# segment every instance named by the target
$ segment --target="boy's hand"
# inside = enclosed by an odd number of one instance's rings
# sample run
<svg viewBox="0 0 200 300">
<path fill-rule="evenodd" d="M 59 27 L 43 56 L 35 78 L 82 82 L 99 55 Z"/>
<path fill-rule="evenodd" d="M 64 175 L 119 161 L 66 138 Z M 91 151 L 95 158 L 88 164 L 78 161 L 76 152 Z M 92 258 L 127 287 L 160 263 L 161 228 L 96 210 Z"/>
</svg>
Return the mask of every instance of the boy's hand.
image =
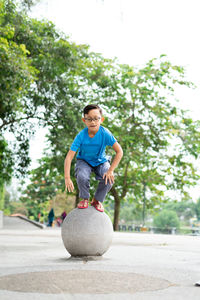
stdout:
<svg viewBox="0 0 200 300">
<path fill-rule="evenodd" d="M 74 186 L 72 180 L 69 178 L 65 178 L 65 183 L 66 189 L 64 189 L 70 191 L 68 192 L 73 192 L 74 188 Z"/>
<path fill-rule="evenodd" d="M 105 183 L 107 186 L 108 181 L 111 185 L 112 184 L 114 183 L 114 175 L 113 171 L 109 171 L 109 169 L 105 174 L 104 172 L 103 179 L 105 178 Z"/>
</svg>

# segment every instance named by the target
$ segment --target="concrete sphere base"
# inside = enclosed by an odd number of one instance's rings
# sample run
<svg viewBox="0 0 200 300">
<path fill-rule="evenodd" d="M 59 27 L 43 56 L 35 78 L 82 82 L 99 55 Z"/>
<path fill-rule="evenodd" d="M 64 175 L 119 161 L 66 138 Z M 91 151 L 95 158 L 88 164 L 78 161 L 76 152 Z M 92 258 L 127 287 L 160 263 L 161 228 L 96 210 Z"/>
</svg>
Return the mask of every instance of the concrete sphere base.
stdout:
<svg viewBox="0 0 200 300">
<path fill-rule="evenodd" d="M 105 212 L 101 212 L 97 211 L 94 207 L 89 207 L 85 209 L 80 209 L 76 208 L 69 213 L 63 222 L 61 231 L 62 237 L 63 242 L 66 249 L 72 256 L 100 256 L 104 254 L 108 249 L 112 241 L 113 232 L 113 228 L 111 220 Z"/>
</svg>

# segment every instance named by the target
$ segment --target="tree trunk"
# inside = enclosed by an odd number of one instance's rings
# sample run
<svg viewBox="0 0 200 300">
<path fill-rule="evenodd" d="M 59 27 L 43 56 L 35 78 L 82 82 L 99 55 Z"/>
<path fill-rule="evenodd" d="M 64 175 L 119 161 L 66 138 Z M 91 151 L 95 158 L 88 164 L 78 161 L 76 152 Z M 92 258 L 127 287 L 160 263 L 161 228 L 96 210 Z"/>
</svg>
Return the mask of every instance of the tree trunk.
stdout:
<svg viewBox="0 0 200 300">
<path fill-rule="evenodd" d="M 114 187 L 112 187 L 111 192 L 114 197 L 115 201 L 114 212 L 114 218 L 113 227 L 114 231 L 117 231 L 118 229 L 119 220 L 120 208 L 120 199 L 119 195 L 117 191 Z"/>
<path fill-rule="evenodd" d="M 143 185 L 143 212 L 142 216 L 143 220 L 143 226 L 145 226 L 146 214 L 146 182 L 144 182 Z"/>
<path fill-rule="evenodd" d="M 3 210 L 4 209 L 5 197 L 5 191 L 4 184 L 2 183 L 0 183 L 0 210 Z"/>
</svg>

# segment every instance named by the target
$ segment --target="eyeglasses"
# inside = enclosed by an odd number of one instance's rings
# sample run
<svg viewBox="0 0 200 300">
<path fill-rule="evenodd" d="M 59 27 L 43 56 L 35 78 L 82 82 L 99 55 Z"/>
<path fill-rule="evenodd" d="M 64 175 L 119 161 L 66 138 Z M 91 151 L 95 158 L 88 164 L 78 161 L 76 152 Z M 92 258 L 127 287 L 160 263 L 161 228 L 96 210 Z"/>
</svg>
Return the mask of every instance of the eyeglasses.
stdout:
<svg viewBox="0 0 200 300">
<path fill-rule="evenodd" d="M 102 118 L 100 117 L 96 118 L 84 118 L 86 122 L 87 121 L 91 123 L 92 121 L 97 122 Z"/>
</svg>

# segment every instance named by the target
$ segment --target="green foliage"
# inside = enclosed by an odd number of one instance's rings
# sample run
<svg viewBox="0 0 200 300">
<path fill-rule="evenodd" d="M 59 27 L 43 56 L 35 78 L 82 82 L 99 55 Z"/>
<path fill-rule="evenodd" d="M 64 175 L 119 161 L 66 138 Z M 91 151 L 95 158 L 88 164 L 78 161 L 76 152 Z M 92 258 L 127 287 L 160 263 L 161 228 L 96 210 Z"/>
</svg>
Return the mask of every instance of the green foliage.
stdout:
<svg viewBox="0 0 200 300">
<path fill-rule="evenodd" d="M 149 61 L 141 69 L 119 64 L 116 60 L 105 59 L 99 54 L 89 52 L 88 46 L 74 44 L 63 34 L 57 31 L 53 23 L 29 18 L 25 10 L 20 11 L 14 0 L 2 0 L 0 7 L 0 62 L 0 151 L 3 182 L 9 180 L 14 168 L 18 174 L 25 174 L 30 161 L 28 153 L 30 136 L 34 134 L 35 124 L 48 128 L 48 148 L 41 163 L 41 168 L 33 172 L 31 182 L 27 189 L 28 194 L 24 195 L 24 199 L 29 205 L 29 214 L 33 213 L 30 208 L 41 205 L 45 206 L 49 199 L 55 196 L 55 188 L 63 190 L 64 186 L 63 175 L 63 164 L 65 156 L 75 136 L 83 127 L 81 119 L 81 111 L 86 104 L 94 102 L 99 104 L 104 108 L 105 120 L 104 125 L 113 133 L 123 148 L 124 156 L 122 161 L 116 171 L 116 176 L 115 184 L 111 191 L 110 199 L 115 201 L 115 225 L 118 221 L 120 201 L 132 198 L 140 210 L 144 209 L 154 210 L 159 207 L 161 202 L 167 201 L 166 190 L 173 190 L 180 191 L 182 199 L 188 199 L 188 187 L 197 183 L 199 176 L 191 160 L 199 156 L 200 148 L 200 122 L 195 122 L 189 118 L 185 112 L 172 105 L 169 99 L 174 97 L 174 90 L 179 86 L 194 87 L 191 83 L 185 80 L 183 68 L 170 63 L 164 55 Z M 9 131 L 13 138 L 14 142 L 12 146 L 6 141 L 5 134 Z M 22 2 L 32 5 L 32 1 L 27 0 Z M 38 211 L 34 210 L 34 216 Z M 72 172 L 74 168 L 73 161 Z"/>
<path fill-rule="evenodd" d="M 196 215 L 198 220 L 200 221 L 200 198 L 199 198 L 196 204 L 195 209 Z"/>
<path fill-rule="evenodd" d="M 196 211 L 196 207 L 197 207 L 196 203 L 195 203 L 191 201 L 184 201 L 176 202 L 178 201 L 174 201 L 172 202 L 166 203 L 163 207 L 164 209 L 174 211 L 176 212 L 179 218 L 185 218 L 183 219 L 188 220 L 191 218 L 195 217 Z"/>
<path fill-rule="evenodd" d="M 126 207 L 121 207 L 120 212 L 120 220 L 124 220 L 126 222 L 132 222 L 133 224 L 134 216 L 134 212 L 133 208 L 131 208 L 124 206 Z"/>
<path fill-rule="evenodd" d="M 22 195 L 19 200 L 25 205 L 27 211 L 27 215 L 32 218 L 36 220 L 38 219 L 39 212 L 43 218 L 39 220 L 47 221 L 47 218 L 50 207 L 54 207 L 54 211 L 56 216 L 60 216 L 64 210 L 68 213 L 74 208 L 75 204 L 75 197 L 67 196 L 64 191 L 64 180 L 63 176 L 58 173 L 51 158 L 47 157 L 40 160 L 40 166 L 36 169 L 31 171 L 31 183 L 22 191 Z"/>
<path fill-rule="evenodd" d="M 38 120 L 40 125 L 45 126 L 49 126 L 50 132 L 54 133 L 58 120 L 63 120 L 59 123 L 58 134 L 66 128 L 71 128 L 71 137 L 77 132 L 77 121 L 71 113 L 72 109 L 80 111 L 80 103 L 79 96 L 84 102 L 84 97 L 80 87 L 82 83 L 78 80 L 81 75 L 82 61 L 87 52 L 87 46 L 77 46 L 73 43 L 69 42 L 65 36 L 57 32 L 54 25 L 50 22 L 43 22 L 32 19 L 27 16 L 25 11 L 19 11 L 15 4 L 15 1 L 7 0 L 1 1 L 0 12 L 0 32 L 1 32 L 0 45 L 0 128 L 2 135 L 5 139 L 5 133 L 9 131 L 14 141 L 11 149 L 10 156 L 12 162 L 15 162 L 15 169 L 17 174 L 25 174 L 30 161 L 29 156 L 29 145 L 30 135 L 33 135 L 36 122 L 33 120 Z M 11 174 L 10 170 L 5 168 L 5 173 Z M 5 159 L 6 153 L 2 151 L 2 155 Z"/>
<path fill-rule="evenodd" d="M 174 228 L 179 228 L 180 225 L 179 220 L 177 214 L 173 211 L 168 210 L 164 210 L 159 213 L 159 214 L 154 217 L 154 225 L 158 228 L 164 229 L 171 228 L 176 227 Z"/>
<path fill-rule="evenodd" d="M 20 0 L 20 4 L 22 8 L 22 9 L 26 10 L 30 10 L 31 8 L 39 2 L 42 0 Z"/>
<path fill-rule="evenodd" d="M 21 214 L 27 216 L 27 210 L 24 204 L 20 201 L 10 201 L 8 207 L 7 205 L 5 209 L 4 210 L 4 215 Z"/>
<path fill-rule="evenodd" d="M 0 178 L 0 184 L 4 185 L 4 182 L 8 182 L 10 181 L 13 170 L 13 159 L 11 150 L 8 147 L 8 145 L 5 139 L 0 135 L 0 171 L 1 169 Z"/>
<path fill-rule="evenodd" d="M 27 157 L 28 149 L 26 133 L 27 133 L 27 125 L 23 129 L 24 122 L 21 123 L 21 132 L 15 124 L 27 118 L 26 113 L 26 109 L 25 98 L 27 94 L 27 89 L 29 89 L 35 78 L 36 72 L 35 68 L 31 65 L 31 61 L 28 57 L 29 53 L 26 47 L 23 43 L 18 43 L 15 40 L 17 29 L 13 21 L 18 18 L 19 14 L 15 16 L 15 7 L 12 1 L 1 1 L 0 10 L 0 69 L 0 153 L 2 161 L 1 162 L 1 169 L 3 174 L 7 174 L 6 177 L 2 176 L 4 181 L 8 181 L 12 175 L 14 159 L 12 152 L 5 140 L 4 133 L 6 131 L 10 131 L 15 135 L 16 141 L 18 146 L 14 149 L 17 157 L 16 162 L 17 160 L 16 166 L 20 172 L 24 173 L 25 167 L 30 161 Z"/>
<path fill-rule="evenodd" d="M 64 192 L 58 192 L 55 198 L 53 199 L 53 203 L 55 215 L 56 217 L 60 217 L 63 212 L 66 211 L 67 215 L 73 208 L 74 210 L 75 204 L 75 197 L 66 195 L 66 193 Z"/>
<path fill-rule="evenodd" d="M 4 208 L 4 187 L 3 183 L 0 182 L 0 210 L 3 210 Z"/>
<path fill-rule="evenodd" d="M 43 169 L 41 173 L 41 168 L 39 168 L 31 172 L 32 173 L 31 182 L 26 188 L 23 192 L 21 198 L 20 196 L 20 200 L 25 206 L 26 207 L 28 216 L 32 216 L 36 221 L 38 218 L 38 214 L 41 213 L 42 215 L 46 215 L 48 211 L 50 203 L 50 199 L 51 201 L 56 195 L 58 188 L 57 183 L 56 185 L 56 181 L 59 178 L 55 176 L 53 179 L 50 177 L 48 175 Z"/>
<path fill-rule="evenodd" d="M 124 220 L 126 224 L 130 224 L 137 223 L 141 224 L 142 222 L 142 210 L 137 208 L 136 205 L 136 204 L 132 204 L 127 205 L 122 205 L 121 209 L 120 210 L 120 219 L 121 221 Z"/>
<path fill-rule="evenodd" d="M 3 184 L 3 189 L 0 188 L 0 209 L 3 210 L 4 214 L 5 215 L 9 215 L 13 214 L 18 213 L 26 215 L 27 213 L 25 207 L 20 201 L 14 200 L 13 194 L 11 197 L 11 195 L 7 190 Z M 3 198 L 2 196 L 3 193 Z"/>
<path fill-rule="evenodd" d="M 187 190 L 188 187 L 195 184 L 199 180 L 199 176 L 192 162 L 192 157 L 196 158 L 199 154 L 200 139 L 199 122 L 194 122 L 188 119 L 185 112 L 172 105 L 169 99 L 174 97 L 174 90 L 179 85 L 184 85 L 192 88 L 192 84 L 184 80 L 184 69 L 178 66 L 174 66 L 163 55 L 159 58 L 150 60 L 143 68 L 138 69 L 125 65 L 116 65 L 112 73 L 108 77 L 110 81 L 109 86 L 102 91 L 100 101 L 106 112 L 109 113 L 109 118 L 106 118 L 105 124 L 117 138 L 123 149 L 124 155 L 122 162 L 116 171 L 116 183 L 114 187 L 111 191 L 114 197 L 120 199 L 134 195 L 134 201 L 141 205 L 145 209 L 153 209 L 156 205 L 157 207 L 164 201 L 168 201 L 166 190 L 179 190 L 183 200 L 189 198 Z"/>
</svg>

